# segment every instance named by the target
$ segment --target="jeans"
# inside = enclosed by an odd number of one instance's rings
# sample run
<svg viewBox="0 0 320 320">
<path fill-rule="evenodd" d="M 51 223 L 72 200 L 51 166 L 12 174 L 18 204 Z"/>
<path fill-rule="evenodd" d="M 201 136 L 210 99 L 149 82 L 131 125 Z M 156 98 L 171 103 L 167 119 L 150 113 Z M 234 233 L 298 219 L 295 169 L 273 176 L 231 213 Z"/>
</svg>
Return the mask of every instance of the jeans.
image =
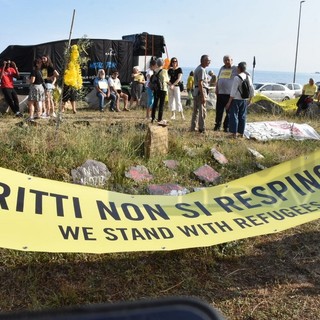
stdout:
<svg viewBox="0 0 320 320">
<path fill-rule="evenodd" d="M 99 100 L 99 109 L 102 110 L 104 109 L 105 99 L 106 98 L 101 92 L 97 92 L 97 96 Z M 111 93 L 108 99 L 112 100 L 111 101 L 110 108 L 113 111 L 116 104 L 116 100 L 117 98 L 115 94 L 113 93 Z M 106 94 L 107 94 L 107 92 L 103 93 Z"/>
<path fill-rule="evenodd" d="M 111 92 L 110 95 L 109 99 L 111 100 L 110 106 L 110 110 L 115 110 L 115 108 L 117 101 L 117 95 L 113 92 Z"/>
<path fill-rule="evenodd" d="M 147 96 L 147 108 L 152 109 L 152 108 L 154 101 L 154 95 L 152 90 L 148 87 L 146 88 Z"/>
<path fill-rule="evenodd" d="M 231 106 L 229 110 L 229 132 L 233 133 L 234 134 L 238 133 L 242 135 L 243 135 L 245 128 L 247 109 L 247 100 L 239 99 L 236 99 L 232 100 Z"/>
</svg>

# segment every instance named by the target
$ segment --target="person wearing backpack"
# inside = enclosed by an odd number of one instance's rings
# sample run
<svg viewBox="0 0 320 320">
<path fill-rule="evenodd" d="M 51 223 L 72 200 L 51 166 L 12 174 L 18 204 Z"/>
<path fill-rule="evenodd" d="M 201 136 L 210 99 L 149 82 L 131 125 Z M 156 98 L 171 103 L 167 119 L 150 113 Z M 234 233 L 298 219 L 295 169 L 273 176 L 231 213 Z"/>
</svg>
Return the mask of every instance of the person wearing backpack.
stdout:
<svg viewBox="0 0 320 320">
<path fill-rule="evenodd" d="M 162 58 L 158 58 L 156 61 L 157 68 L 154 71 L 153 79 L 157 79 L 158 77 L 158 84 L 154 91 L 154 101 L 152 109 L 151 119 L 151 123 L 155 122 L 157 108 L 158 109 L 158 113 L 157 122 L 161 124 L 163 119 L 163 112 L 165 101 L 166 95 L 167 95 L 169 79 L 168 75 L 167 70 L 163 68 L 164 62 Z"/>
<path fill-rule="evenodd" d="M 226 109 L 229 113 L 229 131 L 233 138 L 242 137 L 244 133 L 246 121 L 247 107 L 251 100 L 254 94 L 254 90 L 252 82 L 250 75 L 246 71 L 246 62 L 240 62 L 237 67 L 238 71 L 238 75 L 234 78 L 231 90 L 229 101 L 227 102 Z"/>
</svg>

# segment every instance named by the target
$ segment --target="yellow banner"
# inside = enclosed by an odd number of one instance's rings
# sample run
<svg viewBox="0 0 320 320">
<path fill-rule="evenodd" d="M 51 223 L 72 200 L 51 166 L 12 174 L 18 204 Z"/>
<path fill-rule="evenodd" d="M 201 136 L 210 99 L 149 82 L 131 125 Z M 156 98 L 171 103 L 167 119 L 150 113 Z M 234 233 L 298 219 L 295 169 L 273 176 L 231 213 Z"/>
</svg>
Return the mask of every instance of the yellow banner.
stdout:
<svg viewBox="0 0 320 320">
<path fill-rule="evenodd" d="M 127 195 L 94 188 L 38 178 L 0 168 L 0 247 L 28 251 L 106 253 L 117 252 L 171 250 L 186 248 L 210 246 L 239 239 L 277 232 L 320 218 L 320 150 L 313 153 L 225 184 L 204 189 L 200 191 L 181 196 L 173 196 Z"/>
</svg>

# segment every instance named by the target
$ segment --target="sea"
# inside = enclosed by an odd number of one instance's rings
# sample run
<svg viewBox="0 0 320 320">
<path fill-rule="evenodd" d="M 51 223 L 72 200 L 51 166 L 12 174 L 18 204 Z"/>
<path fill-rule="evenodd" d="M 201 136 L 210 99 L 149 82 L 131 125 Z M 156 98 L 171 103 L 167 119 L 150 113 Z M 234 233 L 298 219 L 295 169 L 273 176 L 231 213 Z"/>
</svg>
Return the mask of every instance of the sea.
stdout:
<svg viewBox="0 0 320 320">
<path fill-rule="evenodd" d="M 280 83 L 293 83 L 293 72 L 267 71 L 263 71 L 256 69 L 246 70 L 249 72 L 253 80 L 253 83 L 265 82 Z M 309 79 L 313 78 L 315 82 L 320 82 L 320 73 L 314 72 L 315 73 L 310 73 L 296 72 L 295 83 L 299 83 L 303 85 L 308 83 Z M 189 73 L 195 69 L 190 67 L 181 67 L 183 72 L 183 81 L 186 85 Z M 217 76 L 220 69 L 213 68 L 206 68 L 208 73 L 211 69 Z"/>
</svg>

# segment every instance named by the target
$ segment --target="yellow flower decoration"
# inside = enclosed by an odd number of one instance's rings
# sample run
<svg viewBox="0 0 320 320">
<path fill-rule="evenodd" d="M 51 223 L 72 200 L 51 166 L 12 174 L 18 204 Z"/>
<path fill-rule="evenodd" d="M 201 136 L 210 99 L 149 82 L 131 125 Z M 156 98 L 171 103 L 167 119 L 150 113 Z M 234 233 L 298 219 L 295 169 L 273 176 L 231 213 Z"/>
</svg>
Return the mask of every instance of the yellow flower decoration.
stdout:
<svg viewBox="0 0 320 320">
<path fill-rule="evenodd" d="M 81 89 L 83 84 L 82 80 L 80 64 L 80 57 L 79 52 L 78 45 L 72 45 L 71 48 L 70 59 L 64 74 L 64 83 L 69 86 L 77 90 Z"/>
</svg>

